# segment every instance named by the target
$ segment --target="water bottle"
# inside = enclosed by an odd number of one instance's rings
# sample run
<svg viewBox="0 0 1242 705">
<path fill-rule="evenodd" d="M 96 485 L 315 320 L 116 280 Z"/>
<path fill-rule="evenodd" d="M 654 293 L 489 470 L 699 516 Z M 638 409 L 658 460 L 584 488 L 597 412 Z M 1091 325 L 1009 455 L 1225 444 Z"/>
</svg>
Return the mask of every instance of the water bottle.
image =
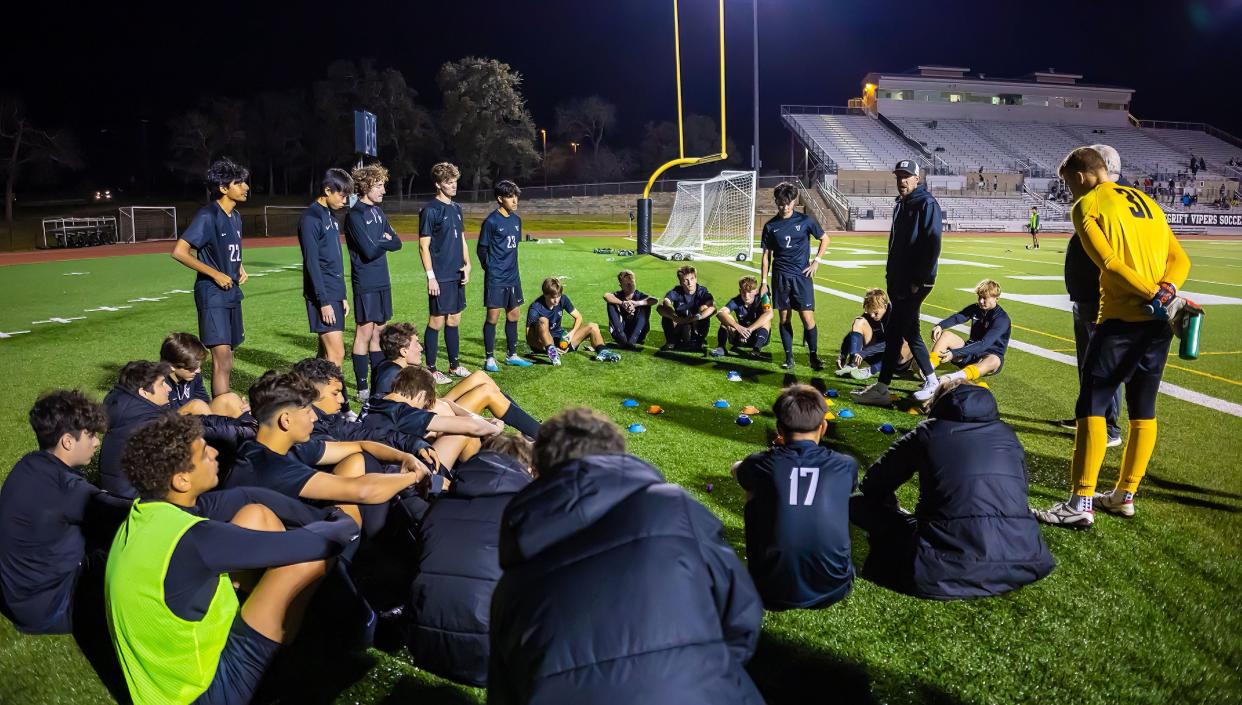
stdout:
<svg viewBox="0 0 1242 705">
<path fill-rule="evenodd" d="M 1202 320 L 1203 316 L 1202 312 L 1192 312 L 1185 320 L 1179 348 L 1179 358 L 1186 360 L 1196 360 L 1199 355 L 1199 340 Z"/>
<path fill-rule="evenodd" d="M 768 311 L 772 309 L 771 302 L 771 298 L 770 294 L 765 292 L 760 298 L 760 303 L 764 310 L 764 311 Z"/>
</svg>

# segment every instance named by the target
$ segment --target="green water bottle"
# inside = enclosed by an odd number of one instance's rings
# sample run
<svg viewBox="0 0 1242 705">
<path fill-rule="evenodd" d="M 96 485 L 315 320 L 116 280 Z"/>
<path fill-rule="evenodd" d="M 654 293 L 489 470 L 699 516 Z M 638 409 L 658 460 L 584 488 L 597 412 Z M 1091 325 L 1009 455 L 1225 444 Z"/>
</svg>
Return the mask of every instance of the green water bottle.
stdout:
<svg viewBox="0 0 1242 705">
<path fill-rule="evenodd" d="M 771 309 L 771 297 L 769 293 L 765 292 L 760 298 L 760 303 L 764 310 L 766 311 Z"/>
<path fill-rule="evenodd" d="M 1202 312 L 1195 312 L 1188 315 L 1184 323 L 1179 349 L 1179 358 L 1186 360 L 1196 360 L 1199 355 L 1199 340 L 1203 316 Z"/>
</svg>

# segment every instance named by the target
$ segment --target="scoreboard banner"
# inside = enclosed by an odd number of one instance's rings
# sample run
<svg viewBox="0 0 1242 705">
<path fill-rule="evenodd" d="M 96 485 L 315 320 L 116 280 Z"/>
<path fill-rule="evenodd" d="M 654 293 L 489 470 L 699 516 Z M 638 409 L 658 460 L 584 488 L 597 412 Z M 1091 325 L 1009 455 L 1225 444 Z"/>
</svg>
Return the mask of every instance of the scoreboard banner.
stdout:
<svg viewBox="0 0 1242 705">
<path fill-rule="evenodd" d="M 1242 227 L 1242 211 L 1234 213 L 1229 212 L 1217 213 L 1185 212 L 1175 212 L 1165 211 L 1166 221 L 1172 226 L 1238 227 Z"/>
<path fill-rule="evenodd" d="M 377 156 L 377 136 L 376 115 L 367 111 L 354 111 L 354 124 L 355 152 L 373 157 Z"/>
</svg>

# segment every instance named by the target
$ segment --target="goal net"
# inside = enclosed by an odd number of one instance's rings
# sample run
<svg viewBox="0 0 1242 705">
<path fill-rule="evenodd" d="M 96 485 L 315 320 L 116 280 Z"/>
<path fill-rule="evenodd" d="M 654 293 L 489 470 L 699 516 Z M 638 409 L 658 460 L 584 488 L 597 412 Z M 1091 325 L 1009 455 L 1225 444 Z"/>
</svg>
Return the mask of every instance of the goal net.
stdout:
<svg viewBox="0 0 1242 705">
<path fill-rule="evenodd" d="M 752 171 L 724 171 L 718 176 L 703 180 L 679 181 L 672 211 L 664 231 L 652 242 L 652 253 L 659 257 L 677 260 L 686 259 L 749 260 L 752 254 L 755 208 L 754 203 L 756 174 Z"/>
<path fill-rule="evenodd" d="M 117 222 L 119 243 L 133 243 L 146 241 L 175 240 L 178 236 L 177 215 L 175 207 L 142 207 L 134 206 L 119 208 L 120 217 Z"/>
<path fill-rule="evenodd" d="M 281 236 L 298 236 L 298 229 L 301 216 L 307 210 L 307 206 L 264 206 L 264 237 Z"/>
</svg>

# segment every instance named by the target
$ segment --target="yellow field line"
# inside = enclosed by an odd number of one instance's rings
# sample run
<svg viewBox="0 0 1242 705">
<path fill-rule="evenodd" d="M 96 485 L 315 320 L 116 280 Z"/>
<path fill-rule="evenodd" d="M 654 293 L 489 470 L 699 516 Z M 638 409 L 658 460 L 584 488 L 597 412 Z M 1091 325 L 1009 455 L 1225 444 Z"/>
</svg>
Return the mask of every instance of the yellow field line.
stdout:
<svg viewBox="0 0 1242 705">
<path fill-rule="evenodd" d="M 1216 380 L 1237 386 L 1242 386 L 1242 381 L 1235 380 L 1171 363 L 1165 363 L 1167 367 Z M 1068 343 L 1075 343 L 1073 339 L 1032 328 L 1015 324 L 1011 322 L 1011 326 L 1016 329 L 1041 335 Z M 825 277 L 816 276 L 816 279 L 852 288 L 865 290 L 870 287 L 863 286 Z M 955 309 L 933 304 L 924 303 L 924 306 L 944 311 L 955 312 Z"/>
</svg>

